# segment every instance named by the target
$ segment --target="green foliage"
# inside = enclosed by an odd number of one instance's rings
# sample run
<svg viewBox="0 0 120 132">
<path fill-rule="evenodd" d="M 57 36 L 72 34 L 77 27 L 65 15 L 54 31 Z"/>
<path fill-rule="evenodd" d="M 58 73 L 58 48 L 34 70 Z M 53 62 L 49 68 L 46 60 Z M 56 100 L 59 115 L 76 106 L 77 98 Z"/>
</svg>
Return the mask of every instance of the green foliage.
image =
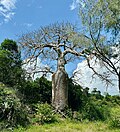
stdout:
<svg viewBox="0 0 120 132">
<path fill-rule="evenodd" d="M 108 29 L 112 29 L 112 30 L 115 35 L 118 34 L 119 34 L 120 28 L 120 7 L 119 9 L 120 1 L 118 0 L 107 0 L 108 6 L 107 4 L 107 9 L 105 18 L 106 22 L 106 28 Z M 104 1 L 103 3 L 105 3 Z"/>
<path fill-rule="evenodd" d="M 41 100 L 40 101 L 44 103 L 47 102 L 47 103 L 51 103 L 52 91 L 52 82 L 47 80 L 45 77 L 41 77 L 40 79 L 36 79 L 35 82 L 35 83 L 39 85 L 40 90 Z"/>
<path fill-rule="evenodd" d="M 10 83 L 10 79 L 9 81 L 10 77 L 10 73 L 11 75 L 10 68 L 11 70 L 12 61 L 9 56 L 12 54 L 8 51 L 2 50 L 0 50 L 0 82 L 7 83 L 5 84 Z"/>
<path fill-rule="evenodd" d="M 108 94 L 107 94 L 102 101 L 102 104 L 104 104 L 110 107 L 113 107 L 120 106 L 120 96 L 114 95 L 116 96 L 112 96 Z"/>
<path fill-rule="evenodd" d="M 23 94 L 24 98 L 24 102 L 27 103 L 31 103 L 29 104 L 41 102 L 43 103 L 48 102 L 46 103 L 51 103 L 51 98 L 52 94 L 51 93 L 52 89 L 52 85 L 51 82 L 46 79 L 47 78 L 42 77 L 40 78 L 38 80 L 38 78 L 34 81 L 26 81 L 23 86 L 23 87 L 19 89 L 22 94 Z"/>
<path fill-rule="evenodd" d="M 0 84 L 0 123 L 2 123 L 3 124 L 0 129 L 3 129 L 5 126 L 5 128 L 9 128 L 10 126 L 10 128 L 15 127 L 19 125 L 25 126 L 25 124 L 26 126 L 28 122 L 27 111 L 25 105 L 22 104 L 20 100 L 20 98 L 18 98 L 17 92 L 13 89 L 9 87 L 9 88 L 4 85 L 5 84 Z"/>
<path fill-rule="evenodd" d="M 81 110 L 82 115 L 82 119 L 88 119 L 92 121 L 95 120 L 105 120 L 109 117 L 110 113 L 108 107 L 104 105 L 100 104 L 99 105 L 95 103 L 91 102 L 93 103 L 90 102 L 87 102 L 82 111 Z"/>
<path fill-rule="evenodd" d="M 119 116 L 115 117 L 114 117 L 110 120 L 109 125 L 110 127 L 115 128 L 119 128 L 120 130 L 120 116 L 118 117 Z"/>
<path fill-rule="evenodd" d="M 36 104 L 35 107 L 35 111 L 36 111 L 33 119 L 33 123 L 43 124 L 46 123 L 52 123 L 56 121 L 56 116 L 55 116 L 52 108 L 49 104 L 45 103 L 46 104 Z"/>
<path fill-rule="evenodd" d="M 95 70 L 95 67 L 91 65 L 91 68 L 94 72 L 97 75 L 103 80 L 110 84 L 111 82 L 110 77 L 109 79 L 109 74 L 113 74 L 117 75 L 116 78 L 119 78 L 119 54 L 117 51 L 118 50 L 114 51 L 114 48 L 117 49 L 115 45 L 119 45 L 120 39 L 119 35 L 120 29 L 120 10 L 119 6 L 120 4 L 120 0 L 85 0 L 87 1 L 82 1 L 84 5 L 84 7 L 81 6 L 80 9 L 80 15 L 82 22 L 85 31 L 86 28 L 86 32 L 84 32 L 84 33 L 86 37 L 90 42 L 90 47 L 94 48 L 92 50 L 91 48 L 91 53 L 87 52 L 86 55 L 86 59 L 87 57 L 87 55 L 91 55 L 92 52 L 95 57 L 96 58 L 102 62 L 102 65 L 106 67 L 107 70 L 106 73 L 100 73 L 100 72 Z M 118 48 L 120 47 L 118 46 L 117 46 Z"/>
<path fill-rule="evenodd" d="M 69 106 L 72 110 L 73 112 L 74 110 L 73 114 L 73 118 L 77 119 L 78 120 L 88 119 L 89 120 L 106 120 L 108 118 L 110 111 L 109 113 L 109 109 L 103 102 L 104 97 L 101 95 L 100 91 L 97 91 L 97 89 L 94 89 L 91 94 L 87 91 L 89 91 L 89 88 L 87 88 L 83 89 L 81 86 L 73 84 L 71 79 L 69 82 Z"/>
<path fill-rule="evenodd" d="M 119 7 L 120 1 L 118 0 L 105 0 L 107 1 L 101 0 L 88 0 L 84 2 L 85 6 L 83 9 L 81 6 L 80 11 L 80 15 L 82 19 L 83 24 L 86 26 L 88 27 L 86 28 L 91 28 L 93 32 L 94 30 L 96 33 L 98 28 L 99 30 L 99 27 L 104 28 L 104 30 L 110 30 L 110 29 L 115 33 L 113 34 L 118 34 L 120 30 L 120 11 Z M 89 25 L 90 24 L 92 25 Z"/>
<path fill-rule="evenodd" d="M 17 46 L 15 41 L 9 39 L 5 39 L 4 42 L 1 43 L 1 47 L 3 50 L 7 50 L 13 52 L 18 52 L 18 46 Z"/>
<path fill-rule="evenodd" d="M 109 125 L 104 122 L 97 121 L 95 122 L 90 122 L 86 121 L 82 122 L 75 121 L 71 120 L 73 121 L 67 119 L 63 119 L 61 122 L 51 124 L 37 125 L 32 125 L 28 128 L 26 129 L 18 128 L 20 129 L 15 129 L 14 132 L 120 132 L 120 130 L 118 129 L 112 129 L 107 126 Z"/>
<path fill-rule="evenodd" d="M 70 108 L 74 111 L 74 110 L 78 110 L 82 107 L 82 103 L 83 97 L 82 87 L 78 85 L 74 85 L 72 81 L 73 80 L 69 80 L 68 87 L 68 104 Z"/>
<path fill-rule="evenodd" d="M 112 128 L 119 128 L 120 130 L 120 106 L 116 106 L 118 107 L 113 107 L 111 110 L 111 116 L 109 120 L 109 126 Z"/>
<path fill-rule="evenodd" d="M 18 49 L 17 43 L 15 41 L 7 39 L 6 39 L 1 43 L 0 50 L 0 82 L 1 82 L 8 85 L 14 87 L 12 86 L 16 85 L 21 82 L 23 74 L 23 71 L 21 65 L 22 61 L 21 60 L 21 55 Z"/>
</svg>

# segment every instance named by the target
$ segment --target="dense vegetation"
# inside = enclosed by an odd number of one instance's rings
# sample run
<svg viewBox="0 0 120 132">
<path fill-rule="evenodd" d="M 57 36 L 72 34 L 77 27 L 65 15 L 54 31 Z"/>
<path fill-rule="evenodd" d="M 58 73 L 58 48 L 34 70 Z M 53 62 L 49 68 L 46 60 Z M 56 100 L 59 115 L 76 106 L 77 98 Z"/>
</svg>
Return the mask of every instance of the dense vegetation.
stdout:
<svg viewBox="0 0 120 132">
<path fill-rule="evenodd" d="M 107 129 L 112 131 L 112 129 L 116 128 L 116 130 L 120 128 L 120 97 L 118 96 L 112 96 L 108 95 L 104 96 L 101 95 L 100 92 L 95 89 L 92 93 L 88 93 L 88 88 L 84 89 L 83 90 L 81 86 L 75 85 L 73 84 L 71 80 L 70 79 L 69 86 L 69 107 L 64 110 L 63 112 L 55 111 L 51 104 L 50 99 L 51 101 L 51 82 L 46 79 L 43 77 L 39 79 L 37 79 L 34 81 L 26 81 L 27 85 L 24 89 L 22 87 L 22 92 L 17 89 L 11 87 L 7 87 L 7 86 L 1 83 L 0 86 L 0 125 L 0 129 L 4 131 L 7 130 L 12 130 L 17 127 L 19 132 L 19 130 L 24 131 L 31 126 L 35 126 L 30 128 L 32 132 L 32 129 L 45 129 L 38 126 L 40 125 L 40 126 L 47 123 L 48 124 L 54 123 L 55 126 L 58 127 L 57 123 L 61 123 L 61 128 L 62 126 L 62 122 L 66 123 L 67 126 L 67 123 L 70 128 L 72 123 L 73 124 L 77 123 L 73 129 L 77 129 L 75 128 L 78 127 L 78 130 L 82 128 L 77 126 L 84 124 L 82 125 L 85 126 L 91 123 L 93 126 L 92 130 L 93 129 L 98 129 L 94 124 L 95 122 L 99 124 L 99 127 L 102 127 L 102 122 L 104 123 L 105 127 L 109 127 Z M 49 126 L 51 130 L 53 125 L 48 125 L 47 130 Z M 17 131 L 17 129 L 14 130 Z M 60 129 L 59 127 L 58 130 Z"/>
<path fill-rule="evenodd" d="M 68 107 L 63 111 L 56 111 L 51 105 L 51 95 L 52 85 L 51 81 L 49 81 L 44 77 L 38 78 L 35 80 L 30 80 L 25 77 L 25 71 L 22 69 L 21 62 L 20 52 L 18 52 L 18 48 L 16 42 L 7 39 L 1 44 L 0 53 L 0 62 L 1 60 L 0 67 L 1 72 L 0 85 L 0 130 L 6 131 L 9 130 L 22 131 L 26 131 L 27 127 L 37 125 L 38 124 L 38 128 L 34 127 L 30 129 L 44 129 L 44 128 L 39 127 L 39 125 L 46 124 L 55 123 L 57 128 L 59 123 L 63 124 L 61 122 L 67 123 L 71 128 L 71 123 L 73 124 L 77 123 L 74 129 L 82 129 L 77 126 L 81 122 L 83 126 L 87 123 L 102 122 L 107 123 L 108 129 L 116 128 L 116 130 L 120 128 L 120 115 L 119 117 L 120 111 L 120 96 L 111 96 L 107 94 L 106 96 L 101 95 L 101 93 L 95 89 L 89 94 L 89 88 L 84 89 L 79 85 L 75 85 L 71 79 L 69 79 L 68 88 L 69 98 L 68 103 Z M 102 127 L 102 124 L 99 126 Z M 53 125 L 48 125 L 51 126 Z M 95 129 L 97 128 L 92 128 Z"/>
<path fill-rule="evenodd" d="M 95 87 L 91 93 L 89 93 L 89 88 L 83 88 L 79 85 L 74 84 L 72 79 L 66 79 L 68 84 L 68 99 L 68 106 L 63 109 L 56 109 L 51 105 L 52 101 L 52 82 L 47 80 L 44 76 L 33 80 L 27 76 L 27 72 L 22 66 L 21 52 L 16 42 L 9 39 L 5 39 L 0 46 L 0 131 L 6 132 L 7 131 L 23 132 L 26 131 L 32 132 L 43 131 L 65 131 L 74 132 L 80 131 L 82 132 L 87 131 L 91 131 L 98 132 L 96 131 L 116 132 L 120 132 L 120 96 L 112 96 L 108 94 L 103 96 Z M 80 7 L 80 15 L 85 31 L 78 34 L 76 30 L 66 30 L 67 28 L 62 25 L 59 25 L 59 29 L 55 24 L 52 28 L 51 24 L 49 27 L 41 28 L 38 33 L 36 32 L 29 33 L 22 37 L 22 41 L 20 41 L 22 45 L 24 50 L 28 49 L 26 57 L 32 57 L 37 60 L 37 57 L 42 54 L 41 58 L 47 57 L 50 59 L 57 60 L 60 65 L 58 65 L 58 72 L 56 77 L 59 77 L 61 71 L 65 74 L 65 65 L 68 61 L 72 62 L 76 57 L 81 56 L 87 59 L 89 68 L 91 68 L 94 72 L 97 75 L 104 81 L 110 84 L 111 80 L 109 78 L 110 73 L 117 76 L 119 87 L 120 90 L 120 81 L 119 58 L 118 54 L 111 53 L 111 46 L 115 46 L 119 48 L 120 40 L 119 41 L 120 35 L 120 17 L 119 0 L 105 0 L 107 1 L 99 0 L 87 0 L 82 3 L 86 5 L 84 7 Z M 91 54 L 98 59 L 109 71 L 103 75 L 95 71 L 94 67 L 90 65 L 88 56 Z M 62 85 L 60 88 L 64 88 L 63 86 L 67 86 L 64 82 L 65 78 L 58 78 L 66 85 Z M 62 99 L 62 95 L 60 98 L 56 98 L 58 105 L 60 101 L 57 99 Z M 71 29 L 72 29 L 72 25 L 66 25 Z M 54 81 L 58 82 L 58 79 L 54 78 Z M 51 71 L 47 67 L 45 70 Z M 115 59 L 112 63 L 111 58 Z M 57 85 L 59 86 L 62 84 L 58 83 Z M 54 49 L 54 52 L 49 52 Z M 55 90 L 54 93 L 58 93 Z M 66 58 L 66 53 L 68 55 Z M 41 42 L 41 45 L 38 44 Z M 55 87 L 54 90 L 58 87 Z M 43 49 L 47 47 L 47 49 Z"/>
</svg>

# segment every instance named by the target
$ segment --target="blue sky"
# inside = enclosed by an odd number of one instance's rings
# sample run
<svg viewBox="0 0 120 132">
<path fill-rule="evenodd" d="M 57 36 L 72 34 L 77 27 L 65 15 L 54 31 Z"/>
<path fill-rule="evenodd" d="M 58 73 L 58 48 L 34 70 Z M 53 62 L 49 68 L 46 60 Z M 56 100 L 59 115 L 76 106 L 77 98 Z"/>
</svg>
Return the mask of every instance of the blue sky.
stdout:
<svg viewBox="0 0 120 132">
<path fill-rule="evenodd" d="M 80 25 L 80 19 L 78 15 L 77 5 L 79 0 L 0 0 L 0 43 L 3 42 L 5 38 L 12 39 L 16 41 L 17 41 L 19 35 L 20 35 L 27 32 L 32 31 L 39 29 L 40 26 L 44 26 L 57 22 L 70 22 L 74 24 Z M 70 69 L 68 64 L 66 67 L 68 73 L 69 71 L 70 75 L 76 67 L 78 65 L 71 64 L 71 68 Z"/>
<path fill-rule="evenodd" d="M 21 35 L 23 33 L 37 29 L 41 26 L 49 25 L 50 24 L 56 22 L 64 22 L 68 21 L 75 24 L 79 24 L 80 22 L 77 9 L 75 9 L 77 6 L 77 1 L 73 0 L 0 0 L 0 43 L 6 38 L 17 40 L 17 35 Z"/>
<path fill-rule="evenodd" d="M 81 25 L 79 16 L 78 15 L 78 10 L 77 6 L 79 3 L 83 7 L 85 6 L 82 0 L 0 0 L 0 43 L 4 41 L 5 38 L 12 39 L 17 41 L 18 37 L 18 35 L 20 35 L 29 31 L 33 31 L 34 30 L 39 29 L 40 26 L 44 26 L 57 22 L 68 22 L 68 21 L 74 24 Z M 72 74 L 73 70 L 77 68 L 77 69 L 81 69 L 86 76 L 82 76 L 82 81 L 85 85 L 86 83 L 89 88 L 90 84 L 93 89 L 93 87 L 104 88 L 104 84 L 98 79 L 96 82 L 96 80 L 91 83 L 90 81 L 91 75 L 91 70 L 86 67 L 85 66 L 85 62 L 83 61 L 82 63 L 77 66 L 78 62 L 78 61 L 66 66 L 67 72 L 70 74 Z M 115 90 L 119 90 L 116 88 L 115 86 Z M 115 91 L 114 93 L 119 93 Z M 110 92 L 113 93 L 113 91 Z M 97 85 L 96 83 L 97 81 Z"/>
</svg>

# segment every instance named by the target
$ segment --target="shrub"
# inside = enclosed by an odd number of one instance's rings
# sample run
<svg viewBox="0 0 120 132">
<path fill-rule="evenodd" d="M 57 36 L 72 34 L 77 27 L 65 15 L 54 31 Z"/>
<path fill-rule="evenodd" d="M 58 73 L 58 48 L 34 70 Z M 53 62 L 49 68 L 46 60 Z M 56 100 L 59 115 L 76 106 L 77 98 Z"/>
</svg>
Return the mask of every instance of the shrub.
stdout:
<svg viewBox="0 0 120 132">
<path fill-rule="evenodd" d="M 109 126 L 112 128 L 119 128 L 120 130 L 120 106 L 116 107 L 113 107 L 111 110 L 111 118 L 109 120 Z"/>
<path fill-rule="evenodd" d="M 115 116 L 117 117 L 114 117 L 110 120 L 109 125 L 110 127 L 115 128 L 119 128 L 120 130 L 120 116 Z"/>
<path fill-rule="evenodd" d="M 120 107 L 120 96 L 116 95 L 112 96 L 110 95 L 106 95 L 104 100 L 111 106 L 114 107 L 114 106 L 118 106 L 119 105 Z"/>
<path fill-rule="evenodd" d="M 1 114 L 0 118 L 0 122 L 3 124 L 1 130 L 2 128 L 6 128 L 10 127 L 12 128 L 18 125 L 22 125 L 23 126 L 27 125 L 28 121 L 27 114 L 27 112 L 24 105 L 22 104 L 20 100 L 17 96 L 17 94 L 15 90 L 11 88 L 9 88 L 2 84 L 0 84 L 0 116 Z"/>
<path fill-rule="evenodd" d="M 108 118 L 109 114 L 109 110 L 107 106 L 103 105 L 98 105 L 91 103 L 87 103 L 82 112 L 83 118 L 84 119 L 88 119 L 92 121 L 93 120 L 106 120 Z"/>
<path fill-rule="evenodd" d="M 53 109 L 52 108 L 49 104 L 45 103 L 46 104 L 37 104 L 33 107 L 35 107 L 35 114 L 33 119 L 33 123 L 43 124 L 46 123 L 52 123 L 56 121 L 57 121 L 56 116 L 54 113 Z"/>
</svg>

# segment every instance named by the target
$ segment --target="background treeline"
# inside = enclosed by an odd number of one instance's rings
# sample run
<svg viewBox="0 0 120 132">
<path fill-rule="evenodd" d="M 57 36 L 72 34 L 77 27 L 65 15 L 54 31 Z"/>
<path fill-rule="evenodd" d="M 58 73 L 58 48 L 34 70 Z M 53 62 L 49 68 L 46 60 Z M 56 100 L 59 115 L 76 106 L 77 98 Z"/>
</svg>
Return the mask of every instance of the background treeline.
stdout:
<svg viewBox="0 0 120 132">
<path fill-rule="evenodd" d="M 109 122 L 110 127 L 120 128 L 120 111 L 119 113 L 120 105 L 120 96 L 112 96 L 108 94 L 105 96 L 101 95 L 101 93 L 95 89 L 89 94 L 89 88 L 84 89 L 79 85 L 75 85 L 71 79 L 69 79 L 68 89 L 69 97 L 68 107 L 62 112 L 56 111 L 54 109 L 51 105 L 52 87 L 52 83 L 44 77 L 37 78 L 36 80 L 27 79 L 26 75 L 26 71 L 22 67 L 22 63 L 21 54 L 15 41 L 6 39 L 1 43 L 0 50 L 0 130 L 7 128 L 13 129 L 15 127 L 21 126 L 25 127 L 31 124 L 38 124 L 58 122 L 62 118 L 70 118 L 71 120 L 84 121 L 84 120 L 93 121 L 100 120 Z"/>
</svg>

